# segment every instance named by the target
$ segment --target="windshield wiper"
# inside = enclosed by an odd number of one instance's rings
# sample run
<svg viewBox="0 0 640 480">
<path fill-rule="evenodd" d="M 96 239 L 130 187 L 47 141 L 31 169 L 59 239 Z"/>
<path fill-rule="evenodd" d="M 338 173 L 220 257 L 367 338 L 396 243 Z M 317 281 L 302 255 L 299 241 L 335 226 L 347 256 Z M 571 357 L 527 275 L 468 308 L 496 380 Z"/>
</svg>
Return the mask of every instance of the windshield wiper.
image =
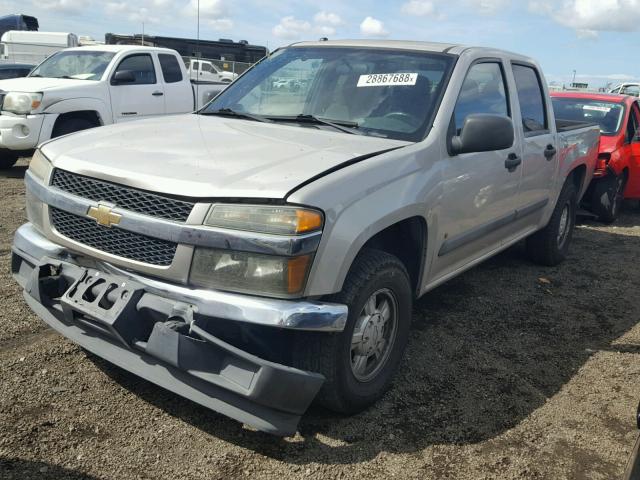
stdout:
<svg viewBox="0 0 640 480">
<path fill-rule="evenodd" d="M 199 113 L 202 115 L 208 115 L 227 116 L 239 118 L 252 120 L 260 122 L 269 123 L 272 121 L 262 116 L 241 112 L 236 111 L 229 108 L 222 108 L 217 110 L 211 111 L 203 111 Z"/>
<path fill-rule="evenodd" d="M 328 126 L 348 134 L 358 134 L 362 135 L 365 133 L 355 130 L 360 127 L 357 122 L 342 120 L 325 119 L 323 118 L 308 114 L 301 114 L 296 116 L 269 116 L 268 118 L 274 121 L 289 121 L 303 123 L 308 123 Z"/>
</svg>

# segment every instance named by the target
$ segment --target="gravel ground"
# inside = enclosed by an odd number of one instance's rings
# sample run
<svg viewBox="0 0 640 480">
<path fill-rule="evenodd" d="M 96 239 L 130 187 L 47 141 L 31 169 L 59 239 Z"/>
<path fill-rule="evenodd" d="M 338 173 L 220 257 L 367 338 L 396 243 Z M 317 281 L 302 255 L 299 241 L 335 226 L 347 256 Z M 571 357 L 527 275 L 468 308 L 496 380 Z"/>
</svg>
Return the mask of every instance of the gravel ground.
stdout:
<svg viewBox="0 0 640 480">
<path fill-rule="evenodd" d="M 577 229 L 570 260 L 557 268 L 544 268 L 529 263 L 519 245 L 433 291 L 417 303 L 406 361 L 393 389 L 379 403 L 360 415 L 347 418 L 312 409 L 304 418 L 296 437 L 281 439 L 258 433 L 132 376 L 86 353 L 50 330 L 29 311 L 9 273 L 11 235 L 25 219 L 23 177 L 25 162 L 0 175 L 0 283 L 4 292 L 0 299 L 0 478 L 186 479 L 399 478 L 421 479 L 546 478 L 620 478 L 635 439 L 634 416 L 640 393 L 640 298 L 635 290 L 640 283 L 640 209 L 630 204 L 614 228 L 586 221 Z"/>
</svg>

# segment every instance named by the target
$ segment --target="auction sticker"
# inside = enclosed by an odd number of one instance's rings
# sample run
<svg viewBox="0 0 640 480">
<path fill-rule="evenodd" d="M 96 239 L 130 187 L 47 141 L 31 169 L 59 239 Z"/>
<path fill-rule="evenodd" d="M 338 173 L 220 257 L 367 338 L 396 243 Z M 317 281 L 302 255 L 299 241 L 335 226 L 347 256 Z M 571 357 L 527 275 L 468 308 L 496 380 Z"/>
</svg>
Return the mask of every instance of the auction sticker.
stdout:
<svg viewBox="0 0 640 480">
<path fill-rule="evenodd" d="M 611 111 L 611 107 L 598 106 L 592 105 L 584 105 L 582 110 L 586 110 L 597 111 L 607 113 Z"/>
<path fill-rule="evenodd" d="M 418 77 L 418 73 L 383 73 L 377 74 L 361 75 L 358 80 L 357 87 L 395 86 L 415 86 Z"/>
</svg>

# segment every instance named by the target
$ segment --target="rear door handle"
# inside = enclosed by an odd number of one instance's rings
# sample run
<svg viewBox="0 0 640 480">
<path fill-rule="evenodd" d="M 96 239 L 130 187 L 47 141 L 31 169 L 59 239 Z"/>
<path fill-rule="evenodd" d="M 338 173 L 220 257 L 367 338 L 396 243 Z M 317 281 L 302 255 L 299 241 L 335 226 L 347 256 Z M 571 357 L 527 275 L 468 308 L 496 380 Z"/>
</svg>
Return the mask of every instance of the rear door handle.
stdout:
<svg viewBox="0 0 640 480">
<path fill-rule="evenodd" d="M 556 154 L 557 152 L 556 148 L 552 145 L 548 145 L 545 150 L 544 153 L 544 155 L 547 160 L 551 160 Z"/>
<path fill-rule="evenodd" d="M 514 172 L 517 168 L 522 162 L 522 161 L 521 157 L 520 157 L 514 153 L 511 153 L 505 161 L 505 169 L 506 167 L 509 172 Z"/>
<path fill-rule="evenodd" d="M 163 96 L 164 94 L 164 93 L 160 91 L 156 91 L 151 94 L 154 96 Z"/>
</svg>

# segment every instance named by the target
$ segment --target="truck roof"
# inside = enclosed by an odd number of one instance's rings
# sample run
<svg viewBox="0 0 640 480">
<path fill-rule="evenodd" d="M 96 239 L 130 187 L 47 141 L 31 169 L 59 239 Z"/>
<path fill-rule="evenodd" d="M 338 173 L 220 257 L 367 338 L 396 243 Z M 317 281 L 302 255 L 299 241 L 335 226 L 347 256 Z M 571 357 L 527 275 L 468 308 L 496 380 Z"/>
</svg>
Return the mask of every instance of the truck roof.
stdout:
<svg viewBox="0 0 640 480">
<path fill-rule="evenodd" d="M 87 51 L 85 50 L 110 52 L 115 53 L 131 51 L 164 51 L 174 53 L 174 50 L 166 48 L 145 46 L 139 45 L 108 45 L 99 44 L 95 45 L 90 45 L 66 49 L 65 51 L 72 51 L 76 50 Z"/>
<path fill-rule="evenodd" d="M 527 57 L 513 52 L 487 47 L 471 46 L 460 44 L 419 41 L 395 40 L 352 40 L 346 39 L 344 40 L 330 40 L 308 41 L 298 42 L 290 45 L 294 47 L 307 46 L 327 47 L 325 46 L 346 47 L 388 49 L 396 49 L 442 53 L 449 53 L 457 55 L 467 51 L 480 53 L 489 56 L 497 54 L 505 54 L 515 59 L 520 59 L 532 63 L 537 63 L 532 59 Z"/>
</svg>

